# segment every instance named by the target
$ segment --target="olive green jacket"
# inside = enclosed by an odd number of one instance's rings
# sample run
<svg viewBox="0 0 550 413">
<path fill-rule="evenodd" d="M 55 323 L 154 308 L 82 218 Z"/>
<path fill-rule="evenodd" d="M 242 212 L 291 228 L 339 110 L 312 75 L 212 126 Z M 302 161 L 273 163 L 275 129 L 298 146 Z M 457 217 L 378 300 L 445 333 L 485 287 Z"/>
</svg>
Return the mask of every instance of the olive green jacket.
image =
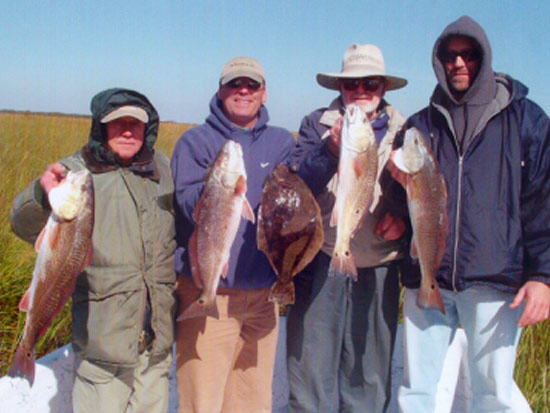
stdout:
<svg viewBox="0 0 550 413">
<path fill-rule="evenodd" d="M 72 299 L 72 329 L 73 349 L 79 356 L 100 364 L 135 366 L 138 355 L 138 341 L 144 322 L 147 293 L 151 307 L 151 326 L 155 336 L 150 349 L 152 354 L 159 355 L 170 351 L 174 338 L 174 325 L 175 301 L 173 293 L 175 280 L 174 262 L 175 240 L 174 216 L 172 207 L 173 187 L 168 158 L 158 151 L 151 152 L 147 165 L 154 173 L 143 175 L 136 172 L 136 168 L 127 168 L 119 165 L 99 162 L 92 154 L 88 143 L 80 152 L 59 161 L 69 169 L 77 170 L 87 167 L 92 173 L 95 196 L 95 204 L 93 242 L 93 261 L 78 277 Z M 37 179 L 15 198 L 10 216 L 12 228 L 19 237 L 29 242 L 34 242 L 50 213 L 48 202 L 40 184 Z"/>
</svg>

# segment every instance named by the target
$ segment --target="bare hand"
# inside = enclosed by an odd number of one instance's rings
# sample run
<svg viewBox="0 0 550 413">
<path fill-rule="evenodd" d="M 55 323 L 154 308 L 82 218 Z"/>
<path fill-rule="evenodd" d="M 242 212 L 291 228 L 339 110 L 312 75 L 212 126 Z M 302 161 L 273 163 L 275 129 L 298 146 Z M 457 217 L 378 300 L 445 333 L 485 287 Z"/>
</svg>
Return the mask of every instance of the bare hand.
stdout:
<svg viewBox="0 0 550 413">
<path fill-rule="evenodd" d="M 66 171 L 65 167 L 59 163 L 55 163 L 48 166 L 44 174 L 41 176 L 40 181 L 41 185 L 46 193 L 49 194 L 50 190 L 55 187 L 59 185 L 64 181 L 65 177 L 63 175 Z"/>
<path fill-rule="evenodd" d="M 387 163 L 387 167 L 392 177 L 397 181 L 404 187 L 402 188 L 406 188 L 407 177 L 408 175 L 397 167 L 393 161 L 395 154 L 396 150 L 393 150 L 390 155 L 390 157 Z"/>
<path fill-rule="evenodd" d="M 517 308 L 525 298 L 526 303 L 522 314 L 518 322 L 518 326 L 521 327 L 529 326 L 548 319 L 550 314 L 550 286 L 540 281 L 528 281 L 517 293 L 510 307 L 511 308 Z"/>
<path fill-rule="evenodd" d="M 395 217 L 388 212 L 384 216 L 378 223 L 376 229 L 376 234 L 381 236 L 387 240 L 397 240 L 402 236 L 405 231 L 406 227 L 405 223 L 402 218 Z"/>
<path fill-rule="evenodd" d="M 340 150 L 341 130 L 342 132 L 343 117 L 340 117 L 335 123 L 330 130 L 330 135 L 327 142 L 327 148 L 335 157 L 339 157 Z"/>
</svg>

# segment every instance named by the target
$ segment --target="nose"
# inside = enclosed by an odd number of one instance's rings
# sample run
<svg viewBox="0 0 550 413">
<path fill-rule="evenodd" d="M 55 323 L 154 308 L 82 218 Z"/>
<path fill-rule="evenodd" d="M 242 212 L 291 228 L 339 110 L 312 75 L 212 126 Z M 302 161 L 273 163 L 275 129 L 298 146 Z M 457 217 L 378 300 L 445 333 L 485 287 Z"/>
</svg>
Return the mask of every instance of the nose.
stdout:
<svg viewBox="0 0 550 413">
<path fill-rule="evenodd" d="M 363 83 L 361 82 L 360 81 L 355 91 L 360 94 L 367 94 L 369 91 L 365 89 Z"/>
<path fill-rule="evenodd" d="M 461 67 L 466 65 L 464 58 L 462 56 L 458 55 L 455 60 L 455 65 Z"/>
</svg>

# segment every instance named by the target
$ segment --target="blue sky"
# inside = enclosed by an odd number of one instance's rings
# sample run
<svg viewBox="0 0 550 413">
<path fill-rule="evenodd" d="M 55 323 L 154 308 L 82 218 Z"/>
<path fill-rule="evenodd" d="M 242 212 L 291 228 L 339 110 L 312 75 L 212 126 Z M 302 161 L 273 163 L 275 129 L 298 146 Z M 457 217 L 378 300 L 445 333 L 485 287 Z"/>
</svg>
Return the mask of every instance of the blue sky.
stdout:
<svg viewBox="0 0 550 413">
<path fill-rule="evenodd" d="M 550 1 L 464 1 L 458 2 L 430 0 L 403 1 L 289 0 L 219 1 L 209 0 L 183 1 L 56 1 L 2 0 L 0 19 L 0 109 L 7 109 L 88 114 L 91 97 L 102 89 L 117 86 L 133 88 L 147 95 L 158 110 L 162 120 L 201 123 L 208 113 L 208 102 L 216 90 L 220 72 L 225 62 L 236 55 L 249 55 L 258 59 L 266 71 L 268 94 L 267 104 L 272 123 L 296 131 L 302 117 L 318 107 L 327 105 L 336 94 L 319 86 L 315 79 L 317 72 L 339 72 L 344 51 L 352 43 L 374 43 L 382 49 L 388 73 L 407 78 L 410 83 L 406 88 L 388 93 L 385 97 L 407 117 L 427 104 L 435 83 L 431 62 L 431 51 L 435 40 L 447 24 L 467 13 L 485 28 L 493 49 L 493 67 L 495 71 L 506 72 L 526 84 L 530 90 L 529 96 L 548 113 L 550 109 L 550 54 L 547 42 L 550 37 Z"/>
</svg>

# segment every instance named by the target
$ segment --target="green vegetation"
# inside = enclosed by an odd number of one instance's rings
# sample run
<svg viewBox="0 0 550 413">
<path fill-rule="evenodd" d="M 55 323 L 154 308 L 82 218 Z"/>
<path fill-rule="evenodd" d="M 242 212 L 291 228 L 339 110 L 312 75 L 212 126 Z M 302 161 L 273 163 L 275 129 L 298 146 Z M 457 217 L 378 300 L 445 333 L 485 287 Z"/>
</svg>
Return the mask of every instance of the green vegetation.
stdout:
<svg viewBox="0 0 550 413">
<path fill-rule="evenodd" d="M 18 311 L 18 303 L 30 282 L 36 254 L 31 246 L 16 238 L 10 230 L 9 221 L 9 211 L 14 197 L 45 170 L 47 165 L 77 150 L 86 142 L 91 120 L 87 117 L 28 113 L 0 112 L 0 163 L 3 173 L 0 182 L 0 376 L 5 374 L 14 354 L 24 326 L 25 314 Z M 519 386 L 524 393 L 534 412 L 550 413 L 550 336 L 550 320 L 540 324 L 524 329 L 519 349 L 515 375 Z M 68 304 L 62 313 L 54 322 L 37 346 L 36 352 L 39 357 L 70 341 L 70 313 Z M 176 141 L 181 134 L 193 125 L 166 123 L 160 125 L 159 139 L 156 147 L 170 157 Z"/>
</svg>

